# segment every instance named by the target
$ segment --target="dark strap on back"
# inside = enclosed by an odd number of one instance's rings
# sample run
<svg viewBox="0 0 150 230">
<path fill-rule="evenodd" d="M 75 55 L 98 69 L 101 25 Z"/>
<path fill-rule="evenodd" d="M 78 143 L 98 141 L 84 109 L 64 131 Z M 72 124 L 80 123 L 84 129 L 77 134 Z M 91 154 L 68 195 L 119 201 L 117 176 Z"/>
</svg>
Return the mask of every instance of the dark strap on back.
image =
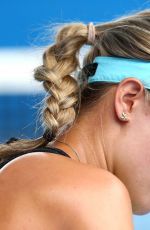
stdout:
<svg viewBox="0 0 150 230">
<path fill-rule="evenodd" d="M 58 154 L 63 155 L 70 158 L 70 157 L 67 153 L 60 149 L 53 147 L 48 147 L 44 146 L 46 147 L 40 147 L 36 148 L 31 151 L 23 151 L 22 153 L 14 155 L 16 156 L 16 155 L 20 156 L 20 155 L 32 152 L 39 152 L 37 151 L 44 152 L 50 152 Z M 15 137 L 11 137 L 10 139 L 6 141 L 6 144 L 8 144 L 16 141 L 19 140 L 19 139 Z"/>
<path fill-rule="evenodd" d="M 33 152 L 47 152 L 51 153 L 58 154 L 71 158 L 66 152 L 60 149 L 53 147 L 39 147 L 37 148 L 36 148 L 30 151 L 24 151 L 20 153 L 18 153 L 12 156 L 9 156 L 8 159 L 7 159 L 3 162 L 0 163 L 0 168 L 1 168 L 10 161 L 22 155 L 27 154 Z"/>
<path fill-rule="evenodd" d="M 37 148 L 31 151 L 34 152 L 46 152 L 58 154 L 71 158 L 66 152 L 58 148 L 54 147 L 41 147 Z"/>
</svg>

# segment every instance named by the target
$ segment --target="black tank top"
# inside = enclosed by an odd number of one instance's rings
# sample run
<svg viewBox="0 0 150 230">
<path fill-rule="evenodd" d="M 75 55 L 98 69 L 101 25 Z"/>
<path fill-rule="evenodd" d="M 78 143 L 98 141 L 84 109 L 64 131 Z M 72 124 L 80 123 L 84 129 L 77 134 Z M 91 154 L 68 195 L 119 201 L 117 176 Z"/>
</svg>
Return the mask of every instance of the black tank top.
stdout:
<svg viewBox="0 0 150 230">
<path fill-rule="evenodd" d="M 15 159 L 15 158 L 28 153 L 35 152 L 47 152 L 61 155 L 71 158 L 67 153 L 60 149 L 55 147 L 40 147 L 36 148 L 30 151 L 25 151 L 21 153 L 18 153 L 12 156 L 9 156 L 7 160 L 6 158 L 5 161 L 0 163 L 0 169 L 6 164 L 10 161 L 14 159 Z"/>
</svg>

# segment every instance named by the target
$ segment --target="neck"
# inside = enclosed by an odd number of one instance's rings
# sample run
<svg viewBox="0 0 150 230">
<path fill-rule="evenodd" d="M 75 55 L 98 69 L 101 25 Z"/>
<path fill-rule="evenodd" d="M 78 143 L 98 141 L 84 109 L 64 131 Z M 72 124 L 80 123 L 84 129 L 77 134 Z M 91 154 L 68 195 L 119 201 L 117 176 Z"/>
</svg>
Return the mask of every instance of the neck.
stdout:
<svg viewBox="0 0 150 230">
<path fill-rule="evenodd" d="M 53 146 L 61 149 L 65 151 L 72 159 L 85 164 L 89 164 L 94 166 L 100 168 L 107 170 L 113 173 L 113 165 L 111 155 L 109 150 L 106 145 L 107 141 L 104 136 L 102 124 L 103 121 L 91 115 L 92 116 L 86 114 L 86 119 L 85 116 L 82 120 L 82 117 L 78 118 L 78 122 L 77 120 L 75 124 L 67 133 L 58 138 L 58 141 L 56 141 Z M 60 141 L 64 142 L 68 144 L 75 150 L 78 155 L 78 157 L 75 153 L 70 147 L 62 143 L 58 142 L 59 141 Z M 96 121 L 98 121 L 98 124 L 96 124 Z"/>
</svg>

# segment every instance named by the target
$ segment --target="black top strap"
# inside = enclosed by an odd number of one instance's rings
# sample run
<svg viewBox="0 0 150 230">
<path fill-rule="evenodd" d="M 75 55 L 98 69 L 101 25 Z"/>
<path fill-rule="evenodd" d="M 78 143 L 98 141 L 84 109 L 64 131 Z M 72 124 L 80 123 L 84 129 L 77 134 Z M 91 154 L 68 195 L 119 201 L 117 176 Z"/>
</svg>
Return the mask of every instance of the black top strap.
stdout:
<svg viewBox="0 0 150 230">
<path fill-rule="evenodd" d="M 15 156 L 18 155 L 18 156 L 24 154 L 28 153 L 32 151 L 33 152 L 39 152 L 37 151 L 44 152 L 50 152 L 63 155 L 67 157 L 70 157 L 66 152 L 60 149 L 53 147 L 48 147 L 44 146 L 46 147 L 39 147 L 34 149 L 30 151 L 24 151 L 21 153 L 15 155 Z M 8 144 L 16 141 L 19 140 L 19 139 L 15 137 L 11 137 L 10 139 L 6 141 L 6 144 Z"/>
<path fill-rule="evenodd" d="M 32 150 L 28 151 L 24 151 L 16 154 L 12 156 L 10 156 L 2 162 L 0 164 L 0 168 L 1 168 L 10 161 L 16 158 L 16 157 L 20 157 L 19 156 L 33 152 L 47 152 L 51 153 L 58 154 L 71 158 L 66 152 L 58 148 L 52 147 L 39 147 L 37 148 L 36 148 Z M 14 141 L 19 140 L 17 138 L 13 137 L 9 139 L 6 143 L 8 144 Z"/>
</svg>

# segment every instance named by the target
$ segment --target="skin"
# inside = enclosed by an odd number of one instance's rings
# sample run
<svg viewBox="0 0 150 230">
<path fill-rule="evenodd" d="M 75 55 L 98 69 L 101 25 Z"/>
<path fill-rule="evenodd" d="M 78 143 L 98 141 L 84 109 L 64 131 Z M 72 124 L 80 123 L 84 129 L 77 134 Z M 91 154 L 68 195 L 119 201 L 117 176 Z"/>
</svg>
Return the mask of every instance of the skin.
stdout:
<svg viewBox="0 0 150 230">
<path fill-rule="evenodd" d="M 62 143 L 56 141 L 54 146 L 62 149 L 68 153 L 74 160 L 87 164 L 93 165 L 99 168 L 109 171 L 122 181 L 128 190 L 131 197 L 133 213 L 138 215 L 142 215 L 150 212 L 150 140 L 149 142 L 150 136 L 150 106 L 144 101 L 144 88 L 142 82 L 135 78 L 129 77 L 119 83 L 119 85 L 113 87 L 105 96 L 104 100 L 95 106 L 91 112 L 81 115 L 76 124 L 65 135 L 61 136 L 58 140 L 65 142 L 72 146 L 78 154 L 79 158 L 76 155 L 69 147 Z M 123 121 L 120 117 L 123 111 L 127 114 L 127 120 Z"/>
<path fill-rule="evenodd" d="M 20 229 L 24 224 L 24 219 L 28 220 L 29 227 L 25 222 L 25 227 L 37 229 L 46 229 L 53 225 L 55 229 L 68 229 L 64 223 L 68 223 L 76 229 L 82 229 L 82 224 L 78 219 L 83 215 L 89 229 L 93 229 L 94 224 L 100 224 L 96 229 L 124 229 L 133 229 L 131 226 L 131 215 L 130 202 L 132 202 L 132 210 L 134 214 L 147 214 L 150 210 L 150 199 L 149 195 L 150 187 L 149 166 L 150 162 L 149 151 L 150 144 L 148 140 L 150 136 L 150 130 L 148 126 L 150 122 L 150 106 L 144 102 L 144 89 L 142 84 L 138 79 L 132 78 L 127 78 L 111 89 L 96 106 L 87 112 L 82 111 L 75 125 L 55 142 L 54 146 L 65 151 L 72 158 L 68 158 L 61 155 L 42 153 L 31 153 L 17 158 L 6 165 L 1 171 L 0 184 L 0 199 L 1 209 L 0 218 L 1 228 L 8 230 L 20 223 Z M 78 156 L 66 145 L 57 141 L 64 141 L 73 147 L 78 154 Z M 120 117 L 123 111 L 126 113 L 128 119 L 124 122 Z M 106 222 L 100 220 L 98 214 L 106 218 Z M 114 209 L 118 220 L 117 222 L 112 213 Z M 4 227 L 8 219 L 9 219 L 9 227 Z M 95 201 L 96 205 L 88 204 L 91 200 L 91 203 Z M 120 221 L 120 225 L 116 227 L 115 225 Z M 129 192 L 129 198 L 125 189 Z M 81 208 L 83 208 L 83 212 L 81 214 Z M 14 212 L 14 216 L 9 215 Z M 90 196 L 95 200 L 89 199 Z M 58 203 L 61 199 L 62 204 Z M 25 212 L 19 212 L 25 209 Z M 67 208 L 65 204 L 69 204 Z M 108 216 L 110 221 L 108 223 Z M 89 217 L 93 214 L 92 218 Z"/>
<path fill-rule="evenodd" d="M 125 187 L 117 178 L 105 170 L 85 164 L 80 163 L 64 156 L 55 154 L 40 153 L 32 153 L 19 157 L 3 168 L 0 179 L 0 229 L 7 230 L 16 229 L 14 230 L 26 229 L 51 230 L 65 229 L 80 230 L 84 229 L 89 230 L 96 229 L 121 230 L 133 230 L 131 201 L 130 200 L 129 195 Z"/>
</svg>

